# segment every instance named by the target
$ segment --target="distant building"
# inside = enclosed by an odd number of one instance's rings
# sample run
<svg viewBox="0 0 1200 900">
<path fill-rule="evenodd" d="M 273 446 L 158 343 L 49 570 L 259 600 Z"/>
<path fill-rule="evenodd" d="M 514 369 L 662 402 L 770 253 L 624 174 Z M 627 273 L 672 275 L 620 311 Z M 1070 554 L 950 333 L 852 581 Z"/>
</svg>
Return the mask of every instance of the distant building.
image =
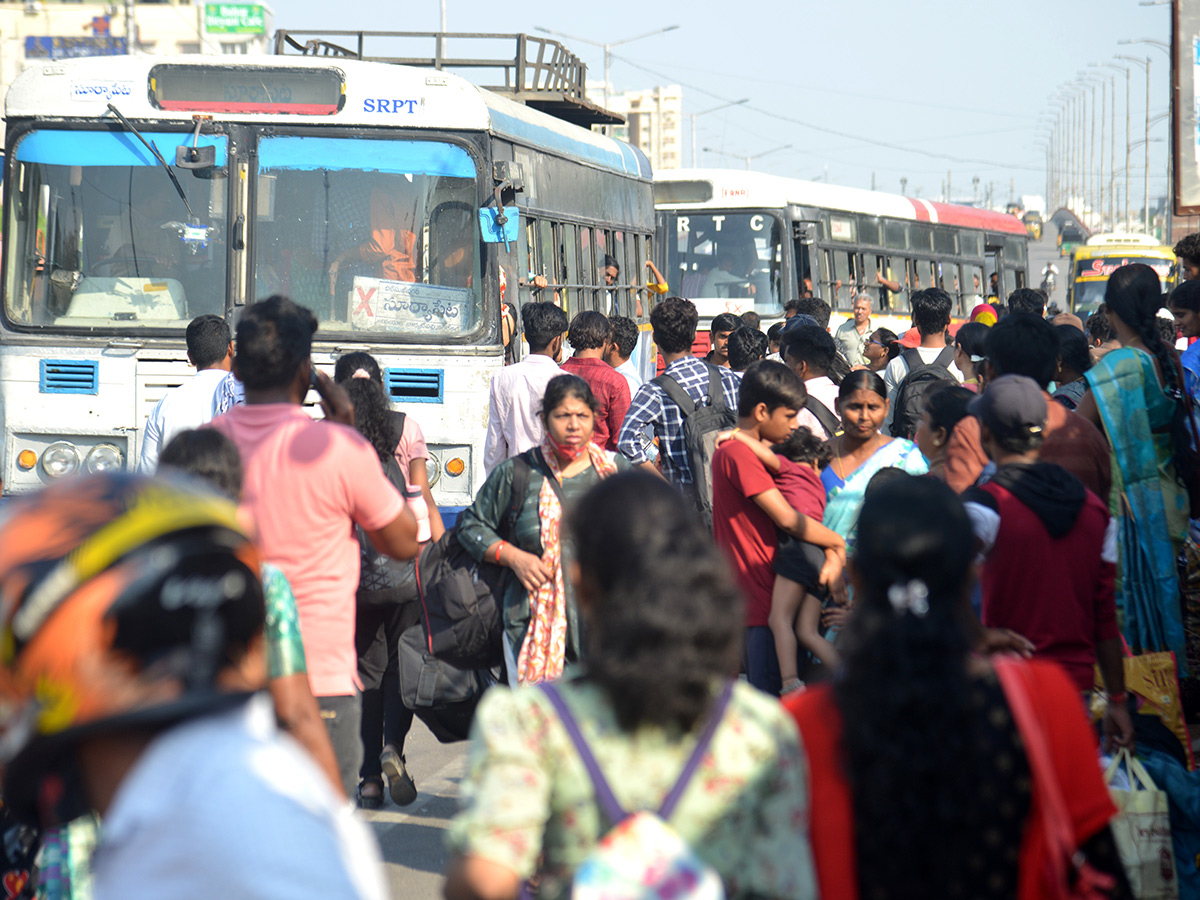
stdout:
<svg viewBox="0 0 1200 900">
<path fill-rule="evenodd" d="M 676 84 L 609 95 L 608 106 L 610 110 L 626 117 L 626 125 L 612 127 L 610 132 L 612 136 L 637 146 L 645 152 L 655 170 L 676 169 L 683 167 L 682 88 Z M 602 92 L 589 88 L 589 98 L 602 103 Z"/>
<path fill-rule="evenodd" d="M 274 12 L 263 2 L 194 3 L 183 0 L 164 2 L 62 2 L 58 0 L 25 0 L 21 2 L 0 2 L 0 89 L 3 93 L 28 63 L 42 63 L 50 59 L 134 53 L 148 55 L 270 53 Z M 126 9 L 132 10 L 131 22 L 126 22 Z"/>
</svg>

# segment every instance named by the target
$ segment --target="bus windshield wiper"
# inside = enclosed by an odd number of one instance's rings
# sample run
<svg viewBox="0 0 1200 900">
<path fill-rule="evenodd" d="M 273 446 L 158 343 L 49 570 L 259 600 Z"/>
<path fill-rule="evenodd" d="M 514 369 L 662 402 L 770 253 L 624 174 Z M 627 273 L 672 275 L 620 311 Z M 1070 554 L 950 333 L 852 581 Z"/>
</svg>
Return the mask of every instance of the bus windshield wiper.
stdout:
<svg viewBox="0 0 1200 900">
<path fill-rule="evenodd" d="M 194 219 L 194 215 L 189 204 L 184 191 L 177 177 L 153 143 L 146 140 L 135 127 L 110 101 L 107 105 L 109 110 L 115 114 L 124 126 L 138 138 L 152 153 L 167 174 L 185 205 L 189 215 L 189 220 Z"/>
</svg>

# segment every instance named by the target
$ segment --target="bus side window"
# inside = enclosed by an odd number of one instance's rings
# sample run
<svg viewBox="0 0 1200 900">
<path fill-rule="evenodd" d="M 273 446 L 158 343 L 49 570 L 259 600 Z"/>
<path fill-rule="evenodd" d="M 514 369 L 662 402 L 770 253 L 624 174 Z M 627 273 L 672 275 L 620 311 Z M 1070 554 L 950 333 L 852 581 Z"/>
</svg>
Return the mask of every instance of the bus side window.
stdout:
<svg viewBox="0 0 1200 900">
<path fill-rule="evenodd" d="M 663 273 L 668 280 L 669 289 L 667 295 L 661 295 L 655 294 L 650 296 L 647 303 L 639 307 L 637 321 L 642 322 L 648 321 L 650 308 L 665 296 L 678 295 L 680 285 L 670 286 L 671 273 Z M 654 260 L 653 243 L 652 235 L 646 235 L 643 240 L 644 246 L 644 256 L 639 256 L 640 267 L 645 268 L 645 260 Z"/>
<path fill-rule="evenodd" d="M 633 294 L 628 286 L 640 281 L 639 274 L 634 267 L 630 265 L 631 261 L 628 257 L 624 231 L 613 231 L 612 236 L 611 252 L 618 262 L 619 274 L 617 281 L 617 287 L 613 291 L 612 309 L 608 311 L 610 315 L 627 315 L 632 308 L 631 298 Z"/>
<path fill-rule="evenodd" d="M 555 289 L 556 282 L 556 259 L 554 237 L 552 225 L 549 221 L 543 219 L 538 221 L 538 258 L 539 268 L 537 273 L 542 275 L 549 281 L 549 286 L 538 299 L 544 302 L 552 300 L 562 306 L 561 294 Z"/>
<path fill-rule="evenodd" d="M 595 300 L 593 308 L 607 315 L 611 313 L 610 302 L 611 293 L 607 285 L 604 273 L 606 256 L 610 255 L 612 244 L 611 233 L 606 230 L 597 228 L 595 232 L 596 238 L 595 250 L 596 282 L 598 289 L 595 293 Z"/>
<path fill-rule="evenodd" d="M 595 308 L 591 286 L 596 284 L 598 270 L 595 256 L 595 230 L 587 226 L 579 226 L 580 250 L 579 265 L 580 279 L 579 283 L 584 286 L 579 289 L 580 305 L 580 310 Z"/>
<path fill-rule="evenodd" d="M 519 305 L 523 305 L 533 300 L 533 278 L 539 273 L 535 263 L 536 231 L 537 221 L 527 217 L 524 222 L 524 227 L 519 234 L 518 260 L 519 280 Z"/>
<path fill-rule="evenodd" d="M 560 237 L 559 245 L 562 253 L 560 267 L 560 277 L 556 282 L 560 284 L 571 284 L 578 283 L 578 266 L 577 253 L 576 226 L 572 224 L 563 224 L 558 226 Z M 570 317 L 573 311 L 577 311 L 579 307 L 576 303 L 571 302 L 571 290 L 563 290 L 563 307 Z"/>
</svg>

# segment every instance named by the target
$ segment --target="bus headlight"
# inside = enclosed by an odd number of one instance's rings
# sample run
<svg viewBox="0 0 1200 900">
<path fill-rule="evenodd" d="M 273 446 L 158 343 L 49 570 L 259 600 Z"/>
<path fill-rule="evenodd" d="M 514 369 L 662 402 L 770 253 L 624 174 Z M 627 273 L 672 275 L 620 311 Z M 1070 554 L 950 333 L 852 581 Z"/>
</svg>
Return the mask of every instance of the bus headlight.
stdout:
<svg viewBox="0 0 1200 900">
<path fill-rule="evenodd" d="M 76 473 L 80 465 L 79 453 L 75 445 L 65 441 L 52 443 L 42 452 L 41 463 L 46 475 L 52 478 L 58 478 Z"/>
<path fill-rule="evenodd" d="M 122 456 L 120 450 L 111 444 L 100 444 L 91 449 L 86 458 L 85 463 L 86 468 L 89 473 L 101 473 L 119 471 L 122 467 Z"/>
<path fill-rule="evenodd" d="M 431 488 L 436 484 L 441 474 L 441 467 L 438 459 L 431 454 L 426 461 L 428 482 Z"/>
</svg>

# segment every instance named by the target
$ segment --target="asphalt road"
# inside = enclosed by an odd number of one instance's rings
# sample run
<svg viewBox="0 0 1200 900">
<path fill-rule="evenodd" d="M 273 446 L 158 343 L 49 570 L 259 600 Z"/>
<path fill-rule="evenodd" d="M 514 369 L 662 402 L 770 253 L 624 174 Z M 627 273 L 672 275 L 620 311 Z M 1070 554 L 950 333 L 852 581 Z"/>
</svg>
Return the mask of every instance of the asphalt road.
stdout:
<svg viewBox="0 0 1200 900">
<path fill-rule="evenodd" d="M 1056 303 L 1061 311 L 1066 311 L 1066 285 L 1069 275 L 1070 257 L 1060 257 L 1056 244 L 1057 229 L 1049 225 L 1044 231 L 1042 240 L 1038 242 L 1030 241 L 1028 245 L 1028 258 L 1027 281 L 1029 286 L 1035 288 L 1039 287 L 1043 277 L 1041 273 L 1047 263 L 1053 263 L 1059 268 L 1059 273 L 1056 277 L 1056 286 L 1050 297 L 1050 303 Z"/>
<path fill-rule="evenodd" d="M 448 857 L 444 842 L 444 833 L 450 818 L 457 808 L 457 785 L 465 771 L 466 743 L 440 745 L 420 721 L 415 720 L 405 746 L 406 765 L 418 788 L 418 797 L 414 804 L 401 808 L 388 802 L 381 810 L 361 812 L 373 828 L 383 853 L 392 900 L 436 900 L 441 897 L 442 876 Z"/>
<path fill-rule="evenodd" d="M 365 811 L 361 814 L 371 825 L 381 846 L 393 900 L 437 900 L 441 895 L 442 875 L 448 858 L 443 835 L 457 806 L 457 786 L 465 771 L 466 743 L 440 745 L 420 721 L 416 720 L 406 743 L 407 767 L 418 787 L 418 799 L 412 806 L 401 808 L 389 803 L 378 811 Z M 1040 285 L 1042 268 L 1049 262 L 1054 262 L 1060 270 L 1056 288 L 1050 299 L 1065 309 L 1065 280 L 1068 274 L 1069 259 L 1058 257 L 1053 228 L 1048 228 L 1042 241 L 1028 244 L 1028 282 L 1033 287 Z"/>
</svg>

